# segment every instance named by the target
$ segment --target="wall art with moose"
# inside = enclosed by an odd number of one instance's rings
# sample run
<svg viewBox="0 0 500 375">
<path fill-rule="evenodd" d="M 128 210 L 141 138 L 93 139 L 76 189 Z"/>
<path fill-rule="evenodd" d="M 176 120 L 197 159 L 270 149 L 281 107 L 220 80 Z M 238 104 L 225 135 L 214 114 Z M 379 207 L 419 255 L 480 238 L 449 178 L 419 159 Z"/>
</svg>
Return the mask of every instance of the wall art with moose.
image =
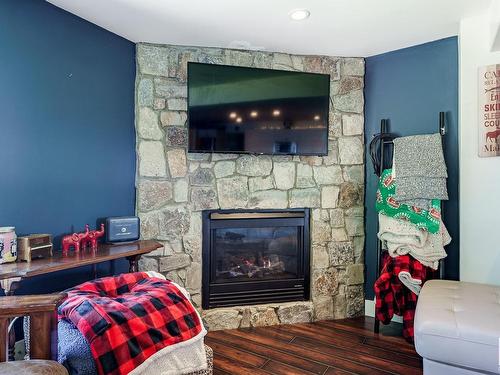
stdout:
<svg viewBox="0 0 500 375">
<path fill-rule="evenodd" d="M 478 94 L 479 116 L 479 157 L 485 157 L 500 156 L 500 64 L 485 66 L 479 68 L 479 90 Z"/>
</svg>

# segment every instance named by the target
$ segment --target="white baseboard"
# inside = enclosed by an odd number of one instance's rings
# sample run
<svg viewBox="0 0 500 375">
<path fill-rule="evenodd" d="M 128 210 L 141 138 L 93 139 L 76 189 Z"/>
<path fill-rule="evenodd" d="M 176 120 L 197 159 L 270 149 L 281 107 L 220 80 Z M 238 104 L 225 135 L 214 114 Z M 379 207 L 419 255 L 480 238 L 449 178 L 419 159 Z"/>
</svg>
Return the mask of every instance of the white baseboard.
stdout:
<svg viewBox="0 0 500 375">
<path fill-rule="evenodd" d="M 375 300 L 365 300 L 365 316 L 374 317 L 375 317 Z"/>
<path fill-rule="evenodd" d="M 365 300 L 365 316 L 374 317 L 375 317 L 375 300 Z M 403 323 L 403 318 L 400 316 L 393 315 L 392 322 Z"/>
</svg>

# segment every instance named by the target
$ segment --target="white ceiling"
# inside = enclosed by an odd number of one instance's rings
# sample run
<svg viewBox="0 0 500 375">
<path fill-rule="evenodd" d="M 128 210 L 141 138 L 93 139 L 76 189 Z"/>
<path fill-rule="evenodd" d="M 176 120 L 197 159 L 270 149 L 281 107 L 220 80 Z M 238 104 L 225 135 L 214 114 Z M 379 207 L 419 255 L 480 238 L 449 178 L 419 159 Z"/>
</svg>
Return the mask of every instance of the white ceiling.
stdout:
<svg viewBox="0 0 500 375">
<path fill-rule="evenodd" d="M 49 2 L 134 42 L 144 42 L 185 45 L 223 47 L 234 46 L 242 41 L 254 48 L 275 51 L 303 54 L 317 54 L 347 56 L 369 56 L 418 44 L 458 34 L 460 19 L 478 14 L 487 10 L 492 0 L 48 0 Z M 312 14 L 306 21 L 292 21 L 287 14 L 295 8 L 307 8 Z"/>
</svg>

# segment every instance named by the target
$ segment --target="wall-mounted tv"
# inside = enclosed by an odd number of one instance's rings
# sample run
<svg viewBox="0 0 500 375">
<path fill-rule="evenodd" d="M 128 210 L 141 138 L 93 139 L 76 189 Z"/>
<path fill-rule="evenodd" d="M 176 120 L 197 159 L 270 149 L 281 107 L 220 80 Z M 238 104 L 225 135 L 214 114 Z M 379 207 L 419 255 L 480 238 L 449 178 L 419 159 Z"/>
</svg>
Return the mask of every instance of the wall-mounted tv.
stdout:
<svg viewBox="0 0 500 375">
<path fill-rule="evenodd" d="M 189 152 L 209 152 L 232 153 L 311 155 L 326 155 L 328 151 L 328 124 L 330 79 L 329 75 L 320 74 L 197 63 L 188 63 L 188 104 Z"/>
</svg>

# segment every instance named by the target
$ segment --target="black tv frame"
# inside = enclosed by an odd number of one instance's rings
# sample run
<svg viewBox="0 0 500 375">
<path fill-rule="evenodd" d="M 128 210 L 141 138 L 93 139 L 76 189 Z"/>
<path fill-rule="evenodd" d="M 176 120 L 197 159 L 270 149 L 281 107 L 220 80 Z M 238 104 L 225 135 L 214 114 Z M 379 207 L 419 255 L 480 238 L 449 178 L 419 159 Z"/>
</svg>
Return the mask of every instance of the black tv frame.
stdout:
<svg viewBox="0 0 500 375">
<path fill-rule="evenodd" d="M 328 94 L 328 98 L 330 98 L 331 92 L 331 78 L 330 74 L 286 70 L 280 69 L 261 68 L 223 64 L 218 64 L 194 62 L 187 62 L 187 79 L 186 83 L 187 87 L 187 124 L 188 138 L 187 153 L 212 154 L 212 153 L 223 154 L 231 154 L 254 155 L 286 156 L 327 156 L 329 151 L 328 149 L 330 118 L 330 99 L 328 102 L 327 118 L 325 131 L 327 135 L 325 147 L 326 153 L 262 153 L 247 151 L 219 151 L 197 150 L 191 148 L 189 135 L 191 127 L 190 128 L 189 109 L 189 86 L 190 66 L 195 65 L 214 65 L 224 67 L 235 68 L 252 69 L 264 71 L 281 71 L 289 73 L 296 73 L 314 75 L 329 76 Z"/>
</svg>

